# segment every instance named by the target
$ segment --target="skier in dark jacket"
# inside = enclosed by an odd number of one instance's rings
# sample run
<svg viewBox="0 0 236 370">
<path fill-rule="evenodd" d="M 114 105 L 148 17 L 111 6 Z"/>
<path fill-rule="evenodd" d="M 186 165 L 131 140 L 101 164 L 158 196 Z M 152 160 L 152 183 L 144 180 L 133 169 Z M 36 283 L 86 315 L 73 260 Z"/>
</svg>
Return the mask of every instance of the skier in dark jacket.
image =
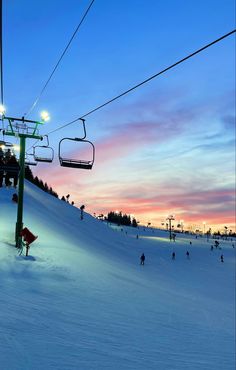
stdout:
<svg viewBox="0 0 236 370">
<path fill-rule="evenodd" d="M 142 255 L 140 257 L 140 264 L 143 265 L 144 265 L 145 257 L 144 253 L 142 253 Z"/>
<path fill-rule="evenodd" d="M 12 155 L 8 161 L 6 162 L 6 166 L 8 166 L 8 168 L 5 179 L 6 186 L 9 186 L 10 184 L 10 178 L 13 178 L 14 183 L 14 187 L 16 187 L 18 182 L 18 179 L 19 165 L 16 159 L 15 155 Z"/>
<path fill-rule="evenodd" d="M 85 205 L 82 205 L 80 208 L 81 213 L 80 216 L 80 217 L 82 221 L 84 217 L 84 213 Z"/>
<path fill-rule="evenodd" d="M 172 260 L 175 260 L 175 252 L 173 252 L 172 255 Z"/>
<path fill-rule="evenodd" d="M 219 241 L 215 240 L 215 248 L 217 249 L 219 246 Z"/>
<path fill-rule="evenodd" d="M 12 154 L 10 149 L 6 149 L 8 150 L 5 152 L 5 158 L 6 162 L 11 158 Z"/>
<path fill-rule="evenodd" d="M 0 186 L 1 188 L 3 184 L 3 180 L 4 170 L 3 169 L 4 163 L 3 159 L 0 157 Z"/>
<path fill-rule="evenodd" d="M 224 263 L 224 258 L 223 253 L 220 258 L 222 263 L 223 261 Z"/>
<path fill-rule="evenodd" d="M 12 201 L 16 203 L 18 203 L 18 196 L 15 192 L 12 196 Z"/>
<path fill-rule="evenodd" d="M 4 153 L 1 146 L 0 147 L 0 159 L 2 159 L 3 161 L 4 157 Z"/>
</svg>

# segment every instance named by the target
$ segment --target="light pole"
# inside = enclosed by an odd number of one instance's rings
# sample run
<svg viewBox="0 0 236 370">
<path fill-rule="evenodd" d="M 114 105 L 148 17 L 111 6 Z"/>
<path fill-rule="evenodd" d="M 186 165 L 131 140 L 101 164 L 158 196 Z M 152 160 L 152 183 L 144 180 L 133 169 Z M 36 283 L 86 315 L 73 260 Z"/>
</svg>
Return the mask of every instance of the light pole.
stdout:
<svg viewBox="0 0 236 370">
<path fill-rule="evenodd" d="M 204 220 L 203 225 L 203 233 L 205 236 L 205 230 L 206 222 Z"/>
<path fill-rule="evenodd" d="M 172 230 L 171 221 L 175 220 L 174 215 L 170 215 L 165 219 L 169 221 L 169 234 L 170 242 L 172 239 L 172 233 L 171 235 Z"/>
<path fill-rule="evenodd" d="M 181 230 L 182 234 L 183 232 L 184 224 L 184 220 L 180 220 Z"/>
</svg>

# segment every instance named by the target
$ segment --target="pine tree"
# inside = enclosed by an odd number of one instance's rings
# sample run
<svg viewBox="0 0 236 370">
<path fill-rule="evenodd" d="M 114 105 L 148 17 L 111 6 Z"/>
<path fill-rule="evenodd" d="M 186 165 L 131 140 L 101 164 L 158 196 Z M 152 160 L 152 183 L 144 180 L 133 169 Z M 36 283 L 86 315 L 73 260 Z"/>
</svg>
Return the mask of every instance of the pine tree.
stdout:
<svg viewBox="0 0 236 370">
<path fill-rule="evenodd" d="M 29 166 L 26 166 L 25 169 L 25 179 L 30 180 L 28 181 L 33 182 L 34 178 L 33 174 Z"/>
<path fill-rule="evenodd" d="M 44 186 L 44 190 L 45 192 L 49 192 L 49 188 L 46 182 L 45 182 Z"/>
<path fill-rule="evenodd" d="M 137 222 L 135 218 L 133 218 L 132 223 L 132 227 L 137 227 L 138 226 Z"/>
</svg>

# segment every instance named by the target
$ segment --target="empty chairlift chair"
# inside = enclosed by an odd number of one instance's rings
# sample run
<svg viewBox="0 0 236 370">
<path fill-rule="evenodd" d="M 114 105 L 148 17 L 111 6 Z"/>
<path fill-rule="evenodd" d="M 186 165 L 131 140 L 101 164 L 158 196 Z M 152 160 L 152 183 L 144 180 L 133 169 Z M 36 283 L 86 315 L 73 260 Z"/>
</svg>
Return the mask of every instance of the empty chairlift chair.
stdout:
<svg viewBox="0 0 236 370">
<path fill-rule="evenodd" d="M 71 138 L 67 137 L 60 140 L 59 144 L 59 148 L 58 152 L 60 165 L 64 167 L 76 168 L 81 169 L 92 169 L 94 163 L 95 157 L 95 148 L 92 142 L 85 139 L 86 137 L 85 121 L 86 120 L 82 119 L 81 120 L 83 124 L 84 136 L 81 138 Z M 75 158 L 70 157 L 64 153 L 63 148 L 64 147 L 66 147 L 66 142 L 70 142 L 69 141 L 77 142 L 78 144 L 78 148 L 81 149 L 85 148 L 85 146 L 89 146 L 90 154 L 90 158 L 85 159 Z"/>
<path fill-rule="evenodd" d="M 47 141 L 47 145 L 37 145 L 33 147 L 33 152 L 34 160 L 37 162 L 45 162 L 50 163 L 53 161 L 54 157 L 54 152 L 53 148 L 49 146 L 49 142 L 48 137 L 49 136 L 45 135 Z"/>
<path fill-rule="evenodd" d="M 25 165 L 28 166 L 36 166 L 38 162 L 37 162 L 31 157 L 34 157 L 34 154 L 32 153 L 26 153 L 25 161 Z"/>
</svg>

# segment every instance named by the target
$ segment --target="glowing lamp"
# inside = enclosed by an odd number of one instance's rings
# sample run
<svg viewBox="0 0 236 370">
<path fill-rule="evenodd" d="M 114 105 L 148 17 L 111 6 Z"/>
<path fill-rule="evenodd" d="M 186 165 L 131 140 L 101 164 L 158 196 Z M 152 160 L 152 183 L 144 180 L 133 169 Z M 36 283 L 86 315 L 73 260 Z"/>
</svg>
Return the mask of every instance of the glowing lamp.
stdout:
<svg viewBox="0 0 236 370">
<path fill-rule="evenodd" d="M 7 109 L 3 106 L 5 105 L 0 104 L 0 115 L 4 116 L 3 115 L 5 114 L 6 110 Z"/>
<path fill-rule="evenodd" d="M 46 111 L 42 111 L 40 115 L 42 120 L 42 121 L 46 122 L 50 120 L 50 117 L 48 112 Z"/>
<path fill-rule="evenodd" d="M 18 145 L 14 145 L 13 147 L 15 151 L 20 151 L 20 146 Z"/>
</svg>

